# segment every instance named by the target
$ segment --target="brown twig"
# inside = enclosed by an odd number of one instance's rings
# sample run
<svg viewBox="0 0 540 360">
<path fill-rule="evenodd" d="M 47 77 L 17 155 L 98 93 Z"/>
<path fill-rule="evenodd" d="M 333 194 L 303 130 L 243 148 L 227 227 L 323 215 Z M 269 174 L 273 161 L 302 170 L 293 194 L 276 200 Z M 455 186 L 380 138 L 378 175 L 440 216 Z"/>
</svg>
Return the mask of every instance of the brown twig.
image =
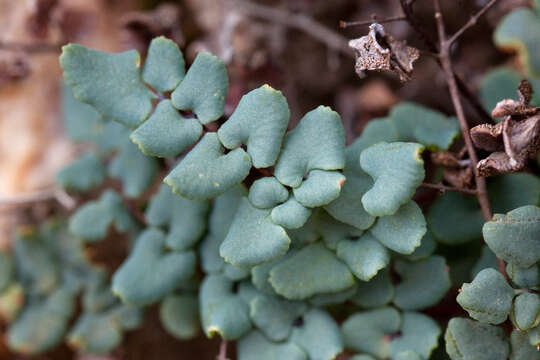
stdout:
<svg viewBox="0 0 540 360">
<path fill-rule="evenodd" d="M 422 40 L 429 51 L 433 53 L 439 53 L 436 42 L 432 39 L 430 35 L 418 21 L 414 15 L 413 7 L 414 1 L 410 0 L 400 0 L 401 7 L 409 24 Z M 494 121 L 484 108 L 477 98 L 460 77 L 452 70 L 458 87 L 459 91 L 482 119 L 483 123 L 494 123 Z M 438 64 L 442 66 L 440 59 L 437 59 Z"/>
<path fill-rule="evenodd" d="M 345 37 L 321 24 L 310 17 L 302 14 L 294 14 L 290 12 L 272 7 L 258 4 L 249 1 L 241 0 L 231 0 L 234 9 L 247 15 L 252 17 L 264 19 L 276 23 L 284 25 L 288 27 L 297 29 L 309 35 L 323 43 L 328 47 L 354 59 L 354 53 L 348 46 L 348 41 Z"/>
<path fill-rule="evenodd" d="M 56 52 L 60 52 L 62 44 L 44 43 L 26 44 L 22 43 L 8 42 L 0 42 L 0 50 L 17 51 L 21 51 L 29 53 L 37 53 Z"/>
<path fill-rule="evenodd" d="M 478 159 L 475 149 L 470 136 L 468 124 L 463 109 L 455 76 L 453 71 L 452 62 L 450 56 L 450 43 L 447 37 L 444 22 L 441 11 L 439 0 L 434 0 L 435 16 L 440 46 L 440 60 L 449 89 L 451 97 L 469 156 L 476 183 L 477 191 L 476 195 L 478 199 L 484 217 L 486 221 L 491 220 L 492 216 L 487 190 L 485 178 L 477 175 L 476 166 Z M 505 267 L 504 261 L 498 258 L 497 259 L 500 272 L 508 279 Z"/>
<path fill-rule="evenodd" d="M 224 339 L 222 339 L 220 344 L 219 353 L 217 357 L 216 356 L 216 360 L 228 360 L 227 355 L 227 351 L 228 341 Z"/>
<path fill-rule="evenodd" d="M 0 197 L 0 207 L 18 207 L 27 206 L 39 202 L 51 200 L 55 200 L 65 208 L 69 210 L 73 209 L 76 204 L 75 200 L 68 195 L 64 190 L 55 187 L 51 187 L 42 190 L 5 197 Z"/>
<path fill-rule="evenodd" d="M 422 183 L 421 187 L 431 188 L 439 190 L 444 192 L 445 191 L 451 191 L 460 192 L 468 194 L 476 195 L 477 191 L 475 190 L 463 188 L 453 187 L 446 186 L 441 184 L 423 183 Z"/>
<path fill-rule="evenodd" d="M 448 39 L 448 43 L 451 45 L 453 43 L 467 30 L 471 27 L 475 25 L 480 17 L 484 15 L 497 1 L 498 0 L 491 0 L 485 5 L 476 13 L 472 15 L 468 22 L 463 26 Z"/>
<path fill-rule="evenodd" d="M 375 22 L 380 23 L 386 23 L 400 21 L 406 21 L 408 17 L 402 16 L 400 15 L 379 20 L 374 17 L 370 20 L 358 21 L 349 21 L 351 22 L 341 21 L 339 22 L 339 26 L 342 28 L 346 28 L 352 26 L 358 26 L 369 25 Z"/>
</svg>

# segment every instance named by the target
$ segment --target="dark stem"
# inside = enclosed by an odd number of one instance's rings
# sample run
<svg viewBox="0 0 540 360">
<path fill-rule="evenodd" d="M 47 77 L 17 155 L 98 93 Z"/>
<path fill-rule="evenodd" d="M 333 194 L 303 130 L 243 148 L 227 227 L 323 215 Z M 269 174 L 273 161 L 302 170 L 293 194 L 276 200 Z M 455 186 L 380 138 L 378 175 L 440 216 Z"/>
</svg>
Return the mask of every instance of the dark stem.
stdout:
<svg viewBox="0 0 540 360">
<path fill-rule="evenodd" d="M 379 20 L 374 17 L 370 20 L 358 21 L 350 21 L 352 22 L 340 21 L 338 25 L 342 28 L 346 28 L 352 26 L 357 26 L 370 25 L 375 22 L 378 23 L 386 23 L 400 21 L 406 21 L 408 17 L 402 16 L 393 16 L 395 17 L 391 17 Z"/>
<path fill-rule="evenodd" d="M 479 11 L 473 15 L 471 17 L 467 23 L 463 26 L 448 39 L 448 41 L 450 45 L 456 41 L 463 33 L 471 27 L 475 25 L 480 17 L 484 15 L 497 1 L 498 0 L 491 0 L 485 5 Z"/>
<path fill-rule="evenodd" d="M 26 44 L 22 43 L 18 43 L 0 42 L 0 50 L 17 51 L 23 51 L 29 53 L 37 53 L 56 52 L 60 52 L 62 44 L 44 43 Z"/>
<path fill-rule="evenodd" d="M 332 49 L 352 58 L 354 58 L 354 53 L 348 46 L 348 41 L 345 37 L 321 24 L 310 17 L 302 14 L 294 14 L 290 12 L 272 7 L 258 4 L 249 1 L 241 0 L 230 0 L 231 4 L 234 9 L 243 13 L 248 16 L 263 19 L 297 29 L 307 34 L 325 44 L 328 48 Z"/>
<path fill-rule="evenodd" d="M 451 191 L 460 192 L 468 194 L 475 195 L 477 194 L 477 191 L 475 190 L 463 188 L 445 186 L 445 185 L 440 184 L 422 183 L 422 187 L 430 188 L 439 190 L 444 192 L 445 191 Z"/>
<path fill-rule="evenodd" d="M 406 0 L 400 0 L 401 6 L 407 20 L 410 25 L 423 41 L 428 50 L 433 53 L 437 53 L 439 52 L 437 44 L 431 37 L 429 33 L 423 28 L 414 15 L 413 6 L 414 1 Z M 452 70 L 456 82 L 459 90 L 463 96 L 469 103 L 480 117 L 481 117 L 483 122 L 493 124 L 494 121 L 484 108 L 477 98 L 460 77 Z M 440 59 L 437 59 L 438 64 L 442 66 Z"/>
<path fill-rule="evenodd" d="M 440 0 L 434 0 L 435 16 L 439 38 L 440 48 L 440 60 L 449 89 L 451 97 L 456 113 L 458 119 L 469 157 L 471 161 L 471 165 L 475 179 L 477 190 L 476 194 L 484 217 L 486 221 L 491 220 L 492 216 L 487 190 L 485 178 L 478 175 L 476 168 L 478 158 L 471 139 L 467 122 L 462 105 L 455 76 L 453 70 L 450 55 L 450 44 L 448 40 L 440 7 Z M 498 258 L 497 259 L 500 272 L 508 279 L 505 267 L 504 261 Z"/>
</svg>

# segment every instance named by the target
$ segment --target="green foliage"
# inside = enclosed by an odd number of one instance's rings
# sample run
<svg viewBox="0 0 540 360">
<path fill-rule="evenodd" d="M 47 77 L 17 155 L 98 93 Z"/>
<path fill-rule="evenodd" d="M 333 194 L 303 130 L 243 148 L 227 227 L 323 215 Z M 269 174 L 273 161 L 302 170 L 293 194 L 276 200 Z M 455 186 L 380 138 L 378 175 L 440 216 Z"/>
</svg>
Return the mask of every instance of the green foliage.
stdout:
<svg viewBox="0 0 540 360">
<path fill-rule="evenodd" d="M 495 44 L 504 49 L 517 51 L 521 61 L 531 75 L 536 77 L 540 76 L 540 55 L 538 51 L 538 43 L 540 39 L 540 21 L 539 8 L 518 8 L 505 16 L 499 24 L 495 32 L 494 37 Z"/>
<path fill-rule="evenodd" d="M 112 291 L 126 303 L 140 306 L 153 303 L 172 291 L 182 281 L 188 279 L 194 274 L 196 258 L 193 251 L 177 251 L 167 252 L 165 246 L 165 235 L 161 231 L 154 228 L 148 228 L 137 239 L 133 250 L 130 255 L 114 275 L 112 282 Z"/>
<path fill-rule="evenodd" d="M 468 319 L 460 318 L 454 318 L 449 321 L 447 329 L 445 334 L 446 350 L 452 360 L 478 359 L 479 360 L 502 360 L 507 359 L 509 352 L 509 345 L 506 339 L 503 329 L 487 324 L 479 323 Z"/>
<path fill-rule="evenodd" d="M 144 65 L 135 51 L 113 55 L 75 45 L 64 46 L 61 61 L 64 73 L 63 100 L 67 129 L 72 140 L 89 144 L 93 150 L 58 174 L 59 183 L 68 190 L 87 191 L 104 184 L 105 174 L 121 181 L 121 194 L 109 189 L 81 206 L 69 219 L 69 233 L 64 225 L 19 233 L 12 256 L 0 252 L 0 317 L 11 322 L 7 338 L 10 349 L 30 355 L 45 351 L 65 340 L 80 353 L 107 354 L 120 344 L 125 332 L 141 326 L 143 307 L 157 303 L 163 328 L 178 340 L 189 340 L 200 333 L 237 341 L 238 359 L 334 359 L 345 350 L 352 360 L 424 360 L 441 355 L 435 351 L 444 325 L 446 350 L 452 359 L 537 359 L 534 347 L 540 343 L 538 290 L 539 285 L 540 181 L 534 174 L 510 174 L 489 179 L 488 190 L 493 211 L 499 213 L 486 223 L 474 197 L 450 191 L 438 196 L 430 206 L 414 194 L 432 169 L 425 167 L 422 151 L 448 150 L 460 133 L 456 120 L 412 102 L 395 105 L 388 116 L 368 122 L 360 137 L 346 148 L 345 133 L 339 114 L 322 105 L 304 115 L 293 129 L 288 130 L 290 111 L 283 93 L 264 84 L 243 96 L 230 116 L 223 116 L 229 81 L 224 63 L 210 53 L 200 52 L 186 73 L 184 57 L 175 43 L 163 37 L 152 40 Z M 84 247 L 94 241 L 115 241 L 108 236 L 113 228 L 130 242 L 130 254 L 112 276 L 92 264 Z M 449 268 L 471 283 L 465 283 L 456 301 L 478 322 L 456 317 L 448 323 L 430 318 L 424 310 L 453 298 Z M 516 74 L 504 69 L 487 75 L 481 89 L 484 106 L 491 106 L 503 97 L 516 97 L 505 90 L 520 80 Z M 503 322 L 508 316 L 516 330 L 509 339 L 501 328 L 490 325 Z M 511 284 L 498 271 L 495 255 L 506 261 Z M 529 59 L 533 58 L 530 36 L 522 32 Z M 499 29 L 502 39 L 510 33 L 505 19 Z M 81 299 L 81 315 L 73 319 L 77 299 Z M 107 171 L 102 168 L 107 156 L 111 157 Z M 482 234 L 489 248 L 480 244 Z M 163 184 L 156 180 L 163 173 Z"/>
<path fill-rule="evenodd" d="M 250 92 L 242 97 L 234 112 L 220 128 L 218 134 L 221 143 L 228 149 L 233 149 L 242 144 L 247 145 L 247 151 L 251 158 L 255 168 L 265 168 L 274 165 L 280 151 L 282 140 L 288 125 L 290 114 L 287 102 L 281 92 L 273 89 L 268 84 Z"/>
<path fill-rule="evenodd" d="M 62 169 L 61 171 L 57 173 L 56 181 L 61 187 L 67 190 L 72 190 L 82 192 L 87 191 L 102 184 L 105 177 L 105 170 L 99 158 L 94 153 L 85 153 L 78 159 Z"/>
<path fill-rule="evenodd" d="M 106 190 L 98 200 L 92 201 L 79 208 L 70 219 L 69 228 L 73 234 L 87 241 L 97 241 L 105 238 L 110 227 L 114 226 L 115 230 L 121 233 L 126 232 L 133 229 L 135 223 L 129 212 L 125 207 L 121 197 L 115 192 L 111 190 Z"/>
<path fill-rule="evenodd" d="M 472 283 L 463 283 L 461 292 L 457 297 L 457 301 L 469 314 L 473 318 L 484 323 L 499 324 L 505 321 L 511 309 L 514 295 L 514 291 L 508 284 L 501 273 L 493 269 L 485 269 L 478 273 Z"/>
<path fill-rule="evenodd" d="M 529 267 L 536 263 L 540 260 L 540 250 L 538 233 L 540 235 L 540 208 L 535 206 L 530 205 L 518 208 L 509 212 L 505 215 L 501 214 L 495 214 L 492 220 L 486 223 L 483 228 L 483 232 L 484 238 L 487 244 L 496 255 L 507 262 L 522 267 Z"/>
<path fill-rule="evenodd" d="M 417 187 L 421 184 L 424 179 L 425 174 L 423 161 L 420 155 L 424 147 L 418 144 L 410 143 L 386 143 L 382 142 L 374 145 L 363 151 L 360 157 L 360 162 L 362 169 L 372 177 L 375 183 L 372 188 L 363 195 L 362 202 L 367 212 L 374 216 L 382 216 L 395 214 L 401 206 L 409 202 L 414 194 Z M 392 188 L 392 192 L 387 190 Z"/>
</svg>

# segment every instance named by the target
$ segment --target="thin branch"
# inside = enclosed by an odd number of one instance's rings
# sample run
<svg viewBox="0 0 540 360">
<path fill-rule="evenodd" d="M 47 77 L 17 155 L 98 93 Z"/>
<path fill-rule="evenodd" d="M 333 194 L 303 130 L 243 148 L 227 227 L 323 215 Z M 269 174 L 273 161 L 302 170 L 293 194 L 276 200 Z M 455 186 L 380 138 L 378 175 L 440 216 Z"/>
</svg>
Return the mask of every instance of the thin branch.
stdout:
<svg viewBox="0 0 540 360">
<path fill-rule="evenodd" d="M 15 51 L 23 51 L 29 53 L 37 53 L 56 52 L 60 52 L 62 44 L 46 43 L 42 43 L 28 44 L 12 42 L 0 42 L 0 50 Z"/>
<path fill-rule="evenodd" d="M 330 48 L 354 59 L 354 53 L 348 46 L 348 42 L 347 38 L 321 24 L 310 17 L 302 14 L 294 14 L 287 11 L 268 6 L 257 4 L 249 1 L 241 0 L 230 0 L 234 9 L 251 17 L 259 18 L 276 23 L 284 25 L 288 27 L 297 29 L 309 35 L 323 43 Z"/>
<path fill-rule="evenodd" d="M 400 21 L 406 21 L 407 17 L 400 15 L 379 20 L 374 16 L 371 20 L 357 21 L 345 22 L 347 21 L 341 21 L 340 20 L 339 25 L 341 28 L 345 28 L 353 26 L 358 26 L 369 25 L 373 23 L 373 22 L 382 23 L 386 23 Z"/>
<path fill-rule="evenodd" d="M 475 25 L 480 17 L 484 15 L 497 1 L 498 0 L 491 0 L 481 9 L 475 14 L 471 16 L 471 17 L 468 22 L 449 38 L 448 41 L 450 45 L 456 41 L 463 33 L 471 27 Z"/>
<path fill-rule="evenodd" d="M 450 56 L 450 43 L 447 37 L 444 22 L 441 11 L 439 0 L 434 0 L 435 16 L 440 45 L 440 59 L 448 85 L 451 97 L 457 116 L 468 153 L 471 160 L 471 165 L 475 179 L 477 190 L 476 194 L 484 217 L 486 221 L 491 220 L 492 216 L 487 190 L 485 178 L 478 175 L 476 168 L 478 161 L 477 155 L 471 139 L 467 122 L 462 105 L 456 80 L 453 70 L 453 66 Z M 503 259 L 497 259 L 499 271 L 508 279 Z"/>
<path fill-rule="evenodd" d="M 438 47 L 435 41 L 431 37 L 429 33 L 423 28 L 414 15 L 413 7 L 414 1 L 408 0 L 400 0 L 400 4 L 407 20 L 410 25 L 423 41 L 428 50 L 433 53 L 438 53 Z M 494 123 L 494 121 L 484 108 L 477 98 L 462 79 L 453 71 L 453 74 L 456 80 L 458 88 L 462 95 L 469 103 L 481 118 L 484 123 Z M 437 59 L 438 64 L 442 66 L 441 61 Z"/>
<path fill-rule="evenodd" d="M 422 187 L 430 188 L 439 190 L 444 192 L 445 191 L 452 191 L 475 195 L 477 194 L 477 191 L 475 190 L 463 188 L 453 187 L 446 186 L 441 184 L 423 183 L 422 182 Z"/>
<path fill-rule="evenodd" d="M 0 207 L 16 207 L 27 206 L 35 203 L 44 201 L 55 200 L 68 210 L 70 210 L 74 208 L 76 204 L 75 200 L 68 195 L 64 190 L 55 187 L 51 187 L 46 189 L 12 196 L 0 197 Z"/>
<path fill-rule="evenodd" d="M 220 345 L 219 353 L 216 359 L 217 360 L 228 360 L 227 355 L 227 351 L 228 341 L 224 339 L 222 339 Z"/>
</svg>

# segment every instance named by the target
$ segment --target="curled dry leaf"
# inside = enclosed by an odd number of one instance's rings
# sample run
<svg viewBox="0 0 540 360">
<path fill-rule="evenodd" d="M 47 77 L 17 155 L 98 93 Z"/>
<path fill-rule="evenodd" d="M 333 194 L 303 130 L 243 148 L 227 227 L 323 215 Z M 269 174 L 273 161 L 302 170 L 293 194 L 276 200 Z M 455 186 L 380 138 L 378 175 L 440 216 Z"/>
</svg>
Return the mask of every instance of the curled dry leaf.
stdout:
<svg viewBox="0 0 540 360">
<path fill-rule="evenodd" d="M 540 108 L 529 105 L 532 95 L 532 87 L 527 80 L 523 80 L 518 87 L 519 100 L 505 99 L 499 102 L 492 111 L 492 117 L 504 117 L 502 121 L 496 125 L 484 124 L 472 128 L 470 132 L 472 140 L 476 147 L 493 152 L 486 158 L 477 163 L 477 169 L 480 176 L 491 176 L 497 174 L 519 171 L 526 165 L 528 159 L 534 157 L 540 150 Z"/>
<path fill-rule="evenodd" d="M 377 23 L 372 23 L 368 35 L 355 39 L 349 41 L 349 46 L 355 51 L 356 59 L 355 70 L 360 77 L 364 77 L 364 70 L 387 71 L 391 71 L 399 75 L 401 81 L 407 81 L 411 79 L 411 74 L 413 70 L 413 64 L 419 57 L 419 50 L 413 47 L 407 46 L 405 41 L 400 41 L 396 40 L 390 35 L 385 33 L 384 27 Z"/>
</svg>

